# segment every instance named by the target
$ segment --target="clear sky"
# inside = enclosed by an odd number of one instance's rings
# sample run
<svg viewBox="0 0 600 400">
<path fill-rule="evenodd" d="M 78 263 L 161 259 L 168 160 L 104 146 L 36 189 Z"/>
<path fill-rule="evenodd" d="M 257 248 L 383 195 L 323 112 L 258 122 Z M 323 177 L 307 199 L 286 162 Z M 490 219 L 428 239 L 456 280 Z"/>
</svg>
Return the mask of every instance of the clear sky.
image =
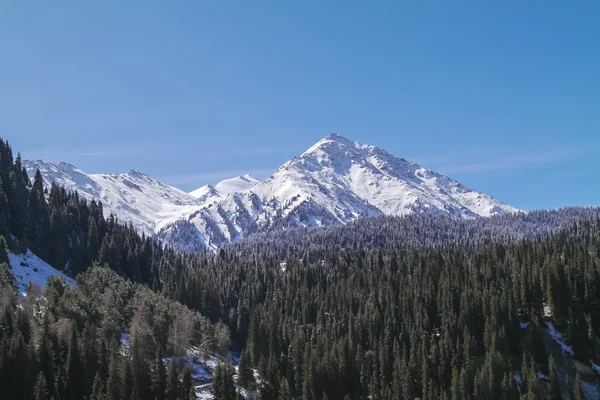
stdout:
<svg viewBox="0 0 600 400">
<path fill-rule="evenodd" d="M 449 176 L 474 189 L 487 192 L 512 205 L 527 209 L 600 204 L 600 1 L 563 1 L 318 1 L 106 0 L 44 2 L 0 1 L 0 134 L 27 158 L 70 162 L 87 172 L 125 172 L 134 168 L 186 190 L 248 172 L 262 179 L 294 155 L 298 155 L 328 133 L 335 132 L 359 142 L 373 144 Z"/>
</svg>

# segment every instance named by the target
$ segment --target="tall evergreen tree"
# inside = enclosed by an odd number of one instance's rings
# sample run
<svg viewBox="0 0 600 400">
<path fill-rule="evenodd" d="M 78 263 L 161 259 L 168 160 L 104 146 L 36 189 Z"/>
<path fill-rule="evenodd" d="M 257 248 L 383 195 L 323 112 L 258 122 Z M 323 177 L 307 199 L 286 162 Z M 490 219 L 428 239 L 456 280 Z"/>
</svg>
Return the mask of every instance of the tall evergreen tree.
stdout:
<svg viewBox="0 0 600 400">
<path fill-rule="evenodd" d="M 238 382 L 241 387 L 248 389 L 253 389 L 255 381 L 254 379 L 254 375 L 251 364 L 250 355 L 249 351 L 241 351 L 240 358 L 238 368 Z"/>
<path fill-rule="evenodd" d="M 557 372 L 556 365 L 553 357 L 551 356 L 549 360 L 549 381 L 550 385 L 549 390 L 549 400 L 562 400 L 563 398 L 560 385 L 559 378 Z"/>
<path fill-rule="evenodd" d="M 286 378 L 284 376 L 281 380 L 279 387 L 279 393 L 277 399 L 280 400 L 291 400 L 292 398 L 291 390 L 288 382 Z"/>
<path fill-rule="evenodd" d="M 114 354 L 111 357 L 109 366 L 108 377 L 106 385 L 106 395 L 108 399 L 115 400 L 122 400 L 121 393 L 121 383 L 120 376 L 118 355 Z"/>
<path fill-rule="evenodd" d="M 7 243 L 4 236 L 0 236 L 0 263 L 4 263 L 9 264 L 9 259 L 7 249 Z"/>
<path fill-rule="evenodd" d="M 167 370 L 166 390 L 165 395 L 166 400 L 177 400 L 180 394 L 179 385 L 179 379 L 177 370 L 176 365 L 173 359 Z"/>
<path fill-rule="evenodd" d="M 67 360 L 67 379 L 70 397 L 75 399 L 83 398 L 85 390 L 84 388 L 85 380 L 83 365 L 81 361 L 78 345 L 77 331 L 74 327 L 72 331 Z"/>
<path fill-rule="evenodd" d="M 186 365 L 183 370 L 183 374 L 181 388 L 181 395 L 182 399 L 187 400 L 195 400 L 196 398 L 191 369 Z"/>
<path fill-rule="evenodd" d="M 227 363 L 220 362 L 217 366 L 214 374 L 214 378 L 212 388 L 212 393 L 215 400 L 234 400 L 236 397 L 236 390 L 234 385 L 233 376 L 233 370 Z"/>
<path fill-rule="evenodd" d="M 90 400 L 104 400 L 105 396 L 104 397 L 104 392 L 103 385 L 99 372 L 97 372 L 95 376 L 93 384 L 92 393 L 90 397 Z"/>
<path fill-rule="evenodd" d="M 35 400 L 46 400 L 48 395 L 47 386 L 46 380 L 43 374 L 40 372 L 37 379 L 34 391 L 34 396 Z"/>
</svg>

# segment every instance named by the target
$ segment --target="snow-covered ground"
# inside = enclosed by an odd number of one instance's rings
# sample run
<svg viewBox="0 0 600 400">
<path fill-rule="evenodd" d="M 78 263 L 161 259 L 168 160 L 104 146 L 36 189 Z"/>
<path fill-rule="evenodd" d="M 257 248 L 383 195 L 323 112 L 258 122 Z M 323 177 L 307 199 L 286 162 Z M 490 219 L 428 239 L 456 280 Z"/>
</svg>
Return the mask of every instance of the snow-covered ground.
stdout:
<svg viewBox="0 0 600 400">
<path fill-rule="evenodd" d="M 248 174 L 224 180 L 214 185 L 206 185 L 189 193 L 196 198 L 201 198 L 210 194 L 210 196 L 226 196 L 230 194 L 246 191 L 250 189 L 260 182 L 259 180 Z"/>
<path fill-rule="evenodd" d="M 565 342 L 563 336 L 556 328 L 552 321 L 546 321 L 547 331 L 551 338 L 558 344 L 559 344 L 563 351 L 564 352 L 572 356 L 575 354 L 571 346 L 568 346 Z"/>
<path fill-rule="evenodd" d="M 587 399 L 592 400 L 596 400 L 600 399 L 600 394 L 598 390 L 597 384 L 592 382 L 588 382 L 582 381 L 581 384 L 582 389 Z"/>
<path fill-rule="evenodd" d="M 594 362 L 591 362 L 592 368 L 596 373 L 600 375 L 600 366 L 595 364 Z"/>
<path fill-rule="evenodd" d="M 213 399 L 212 391 L 212 382 L 214 378 L 214 374 L 219 362 L 219 358 L 214 355 L 206 357 L 195 351 L 190 351 L 187 356 L 177 359 L 177 363 L 183 363 L 191 369 L 195 387 L 196 395 L 197 399 Z M 228 353 L 227 360 L 232 363 L 234 370 L 234 381 L 237 381 L 239 358 L 232 353 Z M 253 393 L 238 387 L 243 398 L 253 398 Z M 171 362 L 171 358 L 166 358 L 163 360 L 166 366 Z M 254 376 L 258 379 L 256 371 Z"/>
<path fill-rule="evenodd" d="M 31 282 L 36 284 L 43 288 L 46 284 L 46 280 L 51 276 L 55 275 L 60 276 L 64 276 L 69 284 L 73 284 L 74 280 L 68 277 L 62 272 L 57 270 L 35 255 L 28 249 L 26 253 L 17 255 L 9 251 L 8 254 L 11 267 L 18 282 L 18 289 L 20 293 L 25 293 L 28 285 Z"/>
</svg>

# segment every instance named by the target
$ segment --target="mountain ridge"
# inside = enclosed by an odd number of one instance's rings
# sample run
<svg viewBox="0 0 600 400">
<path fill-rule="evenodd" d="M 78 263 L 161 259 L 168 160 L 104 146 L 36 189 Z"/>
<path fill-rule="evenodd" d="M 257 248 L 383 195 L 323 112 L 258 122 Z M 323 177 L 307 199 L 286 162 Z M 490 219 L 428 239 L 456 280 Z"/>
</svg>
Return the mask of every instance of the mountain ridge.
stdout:
<svg viewBox="0 0 600 400">
<path fill-rule="evenodd" d="M 468 189 L 457 181 L 399 157 L 375 146 L 358 143 L 337 134 L 329 134 L 300 155 L 292 158 L 281 166 L 269 177 L 260 181 L 247 174 L 222 181 L 214 185 L 206 185 L 188 193 L 154 179 L 142 172 L 132 170 L 125 174 L 88 174 L 67 163 L 47 163 L 41 160 L 23 162 L 31 177 L 38 167 L 48 185 L 55 181 L 71 190 L 78 190 L 87 200 L 96 199 L 102 201 L 107 213 L 113 213 L 120 219 L 131 223 L 146 234 L 155 236 L 181 250 L 216 249 L 227 243 L 234 242 L 257 232 L 292 226 L 320 227 L 343 224 L 364 217 L 380 215 L 403 215 L 418 213 L 466 218 L 486 217 L 522 211 L 499 201 L 490 195 Z"/>
</svg>

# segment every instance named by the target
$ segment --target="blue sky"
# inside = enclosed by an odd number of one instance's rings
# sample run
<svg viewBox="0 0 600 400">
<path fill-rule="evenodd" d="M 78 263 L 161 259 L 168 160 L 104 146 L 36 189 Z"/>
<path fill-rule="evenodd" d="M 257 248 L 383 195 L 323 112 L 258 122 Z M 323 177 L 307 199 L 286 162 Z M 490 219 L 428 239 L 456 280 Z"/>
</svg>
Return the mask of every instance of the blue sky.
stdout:
<svg viewBox="0 0 600 400">
<path fill-rule="evenodd" d="M 7 0 L 0 4 L 0 134 L 26 157 L 70 162 L 87 172 L 125 172 L 134 168 L 186 190 L 248 172 L 261 178 L 329 133 L 336 132 L 354 140 L 375 145 L 454 178 L 476 190 L 487 192 L 510 204 L 527 209 L 600 204 L 600 23 L 599 1 L 466 1 L 379 2 L 353 1 L 99 1 L 27 2 Z"/>
</svg>

